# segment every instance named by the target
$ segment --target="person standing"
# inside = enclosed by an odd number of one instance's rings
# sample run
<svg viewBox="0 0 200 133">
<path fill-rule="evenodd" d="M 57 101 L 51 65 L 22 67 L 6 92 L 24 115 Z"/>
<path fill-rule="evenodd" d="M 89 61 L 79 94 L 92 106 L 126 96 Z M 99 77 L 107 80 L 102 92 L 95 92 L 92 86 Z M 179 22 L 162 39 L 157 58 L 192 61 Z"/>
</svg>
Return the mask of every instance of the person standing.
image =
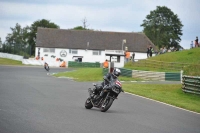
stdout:
<svg viewBox="0 0 200 133">
<path fill-rule="evenodd" d="M 198 47 L 198 37 L 196 37 L 195 43 L 195 47 Z"/>
<path fill-rule="evenodd" d="M 132 58 L 132 62 L 134 62 L 135 54 L 133 51 Z"/>
<path fill-rule="evenodd" d="M 126 51 L 125 53 L 126 63 L 129 61 L 130 57 L 130 52 Z"/>
<path fill-rule="evenodd" d="M 153 49 L 153 48 L 150 44 L 149 49 L 149 56 L 152 57 Z"/>
<path fill-rule="evenodd" d="M 108 68 L 109 64 L 108 60 L 106 59 L 104 63 L 103 62 L 103 66 L 104 68 Z"/>
<path fill-rule="evenodd" d="M 193 46 L 193 41 L 191 41 L 190 47 L 192 50 Z"/>
<path fill-rule="evenodd" d="M 149 58 L 150 54 L 150 47 L 147 47 L 147 58 Z"/>
</svg>

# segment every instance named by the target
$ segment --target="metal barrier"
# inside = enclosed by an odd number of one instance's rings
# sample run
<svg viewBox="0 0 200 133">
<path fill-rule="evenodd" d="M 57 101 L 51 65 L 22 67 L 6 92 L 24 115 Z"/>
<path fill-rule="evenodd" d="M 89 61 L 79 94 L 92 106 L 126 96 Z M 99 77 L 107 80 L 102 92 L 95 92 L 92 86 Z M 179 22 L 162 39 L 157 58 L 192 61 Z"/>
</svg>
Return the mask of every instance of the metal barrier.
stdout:
<svg viewBox="0 0 200 133">
<path fill-rule="evenodd" d="M 182 90 L 185 92 L 196 94 L 200 94 L 200 77 L 191 76 L 187 76 L 185 74 L 182 78 Z"/>
<path fill-rule="evenodd" d="M 182 74 L 183 72 L 182 71 L 178 72 L 161 72 L 149 71 L 133 70 L 129 69 L 119 68 L 121 71 L 121 76 L 136 78 L 139 78 L 144 80 L 159 81 L 180 81 L 182 80 L 181 76 L 182 78 Z M 103 68 L 103 75 L 105 75 L 108 71 L 108 69 Z"/>
<path fill-rule="evenodd" d="M 132 70 L 130 69 L 119 68 L 121 71 L 121 76 L 132 77 Z"/>
</svg>

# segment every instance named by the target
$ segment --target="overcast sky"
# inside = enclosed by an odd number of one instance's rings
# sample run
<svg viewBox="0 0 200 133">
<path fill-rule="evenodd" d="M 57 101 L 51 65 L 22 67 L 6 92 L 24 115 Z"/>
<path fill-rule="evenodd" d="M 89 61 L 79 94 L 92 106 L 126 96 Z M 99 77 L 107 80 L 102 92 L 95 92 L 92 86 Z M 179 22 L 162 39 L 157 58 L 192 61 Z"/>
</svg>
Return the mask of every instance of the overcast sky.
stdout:
<svg viewBox="0 0 200 133">
<path fill-rule="evenodd" d="M 195 40 L 198 35 L 200 38 L 200 0 L 90 0 L 26 0 L 0 0 L 0 36 L 3 42 L 8 33 L 12 33 L 10 27 L 15 27 L 16 23 L 19 23 L 22 27 L 29 26 L 34 22 L 42 19 L 46 19 L 60 26 L 60 29 L 66 29 L 73 28 L 77 26 L 83 26 L 83 19 L 86 18 L 88 27 L 90 29 L 105 31 L 124 32 L 141 32 L 144 28 L 140 26 L 143 22 L 143 21 L 150 12 L 156 9 L 156 6 L 165 6 L 171 9 L 179 18 L 183 25 L 183 34 L 181 37 L 182 41 L 180 43 L 184 48 L 189 49 L 191 41 Z"/>
</svg>

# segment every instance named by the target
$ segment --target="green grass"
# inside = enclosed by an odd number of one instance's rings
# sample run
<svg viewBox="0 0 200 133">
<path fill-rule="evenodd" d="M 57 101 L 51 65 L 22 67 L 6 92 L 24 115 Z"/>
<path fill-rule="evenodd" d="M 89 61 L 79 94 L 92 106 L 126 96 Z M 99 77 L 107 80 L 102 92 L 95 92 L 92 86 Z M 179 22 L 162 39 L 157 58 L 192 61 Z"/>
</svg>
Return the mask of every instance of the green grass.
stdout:
<svg viewBox="0 0 200 133">
<path fill-rule="evenodd" d="M 126 83 L 124 84 L 123 85 L 123 89 L 127 92 L 128 92 L 142 96 L 149 98 L 166 103 L 179 107 L 189 110 L 193 111 L 198 112 L 200 113 L 200 96 L 198 95 L 188 93 L 184 93 L 181 88 L 181 84 L 148 84 L 130 83 Z"/>
<path fill-rule="evenodd" d="M 184 63 L 195 64 L 200 64 L 200 48 L 195 48 L 193 49 L 180 51 L 172 52 L 167 53 L 156 56 L 152 58 L 148 58 L 151 60 L 161 61 L 168 62 Z"/>
<path fill-rule="evenodd" d="M 102 81 L 103 79 L 103 73 L 102 68 L 78 68 L 74 71 L 68 72 L 64 72 L 63 74 L 63 72 L 55 74 L 54 75 L 54 76 L 59 77 L 65 77 L 72 78 L 76 81 Z M 121 76 L 119 79 L 119 80 L 126 81 L 136 80 L 138 81 L 142 79 L 134 78 L 130 78 Z"/>
<path fill-rule="evenodd" d="M 0 58 L 0 65 L 23 65 L 21 61 L 18 61 L 10 59 L 4 58 Z"/>
<path fill-rule="evenodd" d="M 61 73 L 54 74 L 54 76 L 59 77 L 67 77 L 72 78 L 77 81 L 101 81 L 102 79 L 102 68 L 79 68 L 74 71 Z"/>
</svg>

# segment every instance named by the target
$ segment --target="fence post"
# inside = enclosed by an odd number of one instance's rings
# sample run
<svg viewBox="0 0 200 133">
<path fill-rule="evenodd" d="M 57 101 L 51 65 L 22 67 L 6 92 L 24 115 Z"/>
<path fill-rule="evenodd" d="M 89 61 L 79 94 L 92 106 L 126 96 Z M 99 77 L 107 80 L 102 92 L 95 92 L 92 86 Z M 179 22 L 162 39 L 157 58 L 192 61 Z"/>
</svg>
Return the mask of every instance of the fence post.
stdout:
<svg viewBox="0 0 200 133">
<path fill-rule="evenodd" d="M 180 77 L 181 79 L 180 80 L 182 84 L 182 82 L 183 70 L 181 70 L 180 73 Z"/>
</svg>

